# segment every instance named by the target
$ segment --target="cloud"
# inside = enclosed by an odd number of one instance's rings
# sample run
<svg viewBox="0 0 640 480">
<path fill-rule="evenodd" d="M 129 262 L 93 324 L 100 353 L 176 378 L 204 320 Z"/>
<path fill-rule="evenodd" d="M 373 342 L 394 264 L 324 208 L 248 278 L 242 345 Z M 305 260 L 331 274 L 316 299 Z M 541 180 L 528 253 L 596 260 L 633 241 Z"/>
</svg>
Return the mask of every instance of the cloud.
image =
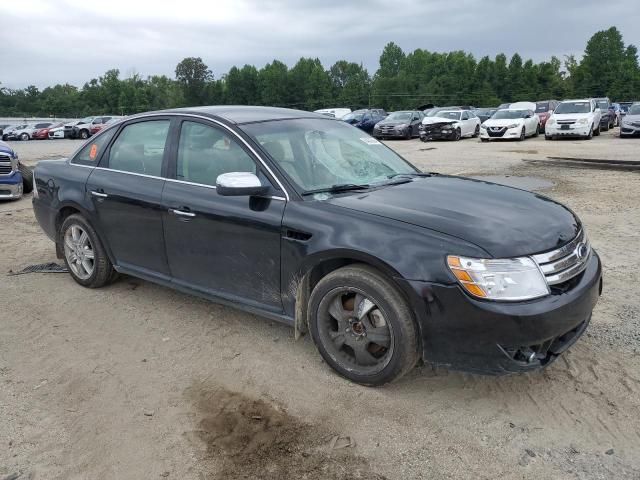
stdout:
<svg viewBox="0 0 640 480">
<path fill-rule="evenodd" d="M 175 65 L 186 56 L 201 56 L 218 78 L 234 65 L 254 64 L 259 67 L 276 58 L 292 66 L 300 56 L 320 58 L 327 68 L 339 58 L 362 63 L 371 71 L 375 71 L 381 50 L 388 41 L 395 41 L 406 51 L 422 48 L 434 51 L 466 50 L 478 58 L 503 52 L 509 56 L 516 52 L 538 61 L 567 54 L 581 54 L 589 37 L 597 31 L 615 24 L 621 30 L 626 43 L 640 43 L 640 34 L 633 13 L 637 7 L 635 0 L 620 0 L 614 3 L 588 0 L 543 0 L 536 2 L 489 0 L 459 0 L 455 3 L 420 0 L 355 0 L 351 1 L 333 0 L 303 2 L 290 0 L 183 0 L 171 3 L 144 1 L 74 2 L 66 1 L 23 0 L 18 8 L 3 8 L 3 28 L 0 32 L 0 83 L 16 89 L 31 84 L 39 87 L 68 82 L 79 86 L 111 68 L 118 68 L 124 76 L 135 72 L 142 75 L 161 74 L 173 76 Z"/>
</svg>

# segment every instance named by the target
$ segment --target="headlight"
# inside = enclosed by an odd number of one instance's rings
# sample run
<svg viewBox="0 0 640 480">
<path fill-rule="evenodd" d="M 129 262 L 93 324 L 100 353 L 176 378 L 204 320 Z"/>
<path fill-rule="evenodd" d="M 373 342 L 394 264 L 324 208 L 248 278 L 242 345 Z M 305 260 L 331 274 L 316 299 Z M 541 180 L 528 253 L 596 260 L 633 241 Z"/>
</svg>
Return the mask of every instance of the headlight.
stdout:
<svg viewBox="0 0 640 480">
<path fill-rule="evenodd" d="M 553 126 L 555 123 L 555 119 L 551 116 L 547 119 L 546 125 Z"/>
<path fill-rule="evenodd" d="M 589 120 L 586 118 L 582 118 L 577 120 L 576 124 L 587 124 Z"/>
<path fill-rule="evenodd" d="M 482 130 L 486 130 L 488 128 L 483 124 L 481 124 L 480 127 Z"/>
<path fill-rule="evenodd" d="M 520 126 L 519 124 L 512 124 L 505 127 L 508 129 L 516 128 Z"/>
<path fill-rule="evenodd" d="M 534 260 L 528 257 L 524 257 L 505 259 L 480 259 L 452 256 L 448 256 L 447 261 L 449 268 L 463 288 L 473 296 L 486 299 L 497 300 L 525 300 L 537 298 L 548 294 L 549 290 L 546 280 Z"/>
</svg>

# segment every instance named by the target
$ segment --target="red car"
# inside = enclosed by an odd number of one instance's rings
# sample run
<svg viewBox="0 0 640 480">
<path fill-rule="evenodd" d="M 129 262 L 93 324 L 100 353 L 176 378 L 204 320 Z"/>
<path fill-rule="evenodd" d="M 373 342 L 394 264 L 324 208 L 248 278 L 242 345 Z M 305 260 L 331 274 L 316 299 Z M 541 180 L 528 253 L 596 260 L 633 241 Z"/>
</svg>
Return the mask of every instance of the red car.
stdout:
<svg viewBox="0 0 640 480">
<path fill-rule="evenodd" d="M 99 132 L 99 131 L 115 122 L 120 120 L 123 117 L 117 116 L 108 116 L 106 117 L 97 117 L 97 119 L 93 121 L 90 127 L 90 135 L 92 136 Z"/>
<path fill-rule="evenodd" d="M 556 100 L 547 100 L 545 101 L 540 101 L 536 102 L 536 113 L 540 119 L 540 133 L 544 132 L 545 126 L 548 119 L 555 109 L 560 102 Z"/>
<path fill-rule="evenodd" d="M 56 123 L 58 124 L 53 124 L 47 127 L 36 130 L 35 130 L 31 136 L 32 139 L 36 139 L 40 140 L 44 139 L 48 139 L 48 134 L 51 129 L 59 127 L 63 125 L 63 123 Z"/>
</svg>

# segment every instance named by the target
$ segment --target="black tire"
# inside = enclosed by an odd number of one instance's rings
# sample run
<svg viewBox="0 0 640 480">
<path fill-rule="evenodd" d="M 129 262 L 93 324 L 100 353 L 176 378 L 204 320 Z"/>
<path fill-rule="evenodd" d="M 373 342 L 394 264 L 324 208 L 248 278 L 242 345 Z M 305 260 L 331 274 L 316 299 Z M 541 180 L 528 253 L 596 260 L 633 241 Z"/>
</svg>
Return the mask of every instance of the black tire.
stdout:
<svg viewBox="0 0 640 480">
<path fill-rule="evenodd" d="M 7 136 L 6 134 L 2 136 L 2 141 L 6 141 L 4 142 L 8 141 L 8 134 Z"/>
<path fill-rule="evenodd" d="M 545 133 L 545 140 L 550 141 L 554 140 L 554 137 L 549 135 L 546 135 Z"/>
<path fill-rule="evenodd" d="M 481 140 L 480 138 L 481 142 L 487 142 L 490 140 L 486 138 L 481 138 Z"/>
<path fill-rule="evenodd" d="M 108 284 L 116 278 L 116 275 L 112 265 L 96 232 L 87 220 L 81 214 L 73 214 L 65 219 L 58 233 L 58 242 L 61 243 L 63 252 L 65 251 L 64 244 L 65 238 L 65 234 L 72 226 L 77 225 L 88 235 L 93 251 L 94 256 L 93 261 L 93 270 L 90 276 L 85 279 L 79 277 L 74 271 L 69 262 L 67 255 L 63 255 L 67 267 L 73 279 L 79 284 L 88 288 L 99 288 Z"/>
<path fill-rule="evenodd" d="M 523 125 L 520 136 L 518 140 L 520 141 L 524 141 L 526 138 L 526 129 Z"/>
<path fill-rule="evenodd" d="M 89 138 L 89 132 L 86 130 L 84 129 L 79 132 L 79 137 L 84 140 Z"/>
<path fill-rule="evenodd" d="M 393 284 L 376 270 L 366 265 L 357 264 L 341 268 L 330 273 L 319 281 L 312 292 L 309 302 L 309 329 L 314 342 L 324 360 L 338 373 L 351 381 L 368 386 L 379 386 L 398 379 L 414 367 L 419 357 L 417 328 L 411 311 L 405 299 Z M 347 318 L 348 312 L 353 312 L 361 305 L 366 305 L 362 300 L 368 300 L 373 307 L 357 319 L 355 315 Z M 339 309 L 341 320 L 329 313 L 330 309 L 335 312 L 335 308 Z M 383 319 L 382 325 L 375 326 L 375 319 Z M 353 299 L 350 310 L 348 306 L 351 294 Z M 358 353 L 366 363 L 358 360 Z M 381 343 L 373 339 L 376 334 Z M 382 342 L 388 343 L 388 347 L 382 346 Z M 345 332 L 341 329 L 346 326 Z"/>
<path fill-rule="evenodd" d="M 602 130 L 604 131 L 608 131 L 609 129 L 609 123 L 608 120 L 605 126 Z M 602 126 L 601 127 L 602 129 Z"/>
<path fill-rule="evenodd" d="M 30 140 L 29 134 L 25 132 L 26 133 L 22 133 L 19 138 L 22 141 L 26 141 Z"/>
<path fill-rule="evenodd" d="M 405 136 L 404 137 L 405 140 L 411 140 L 412 136 L 412 132 L 411 127 L 409 127 L 406 132 Z"/>
<path fill-rule="evenodd" d="M 533 136 L 534 138 L 539 136 L 540 132 L 540 124 L 537 124 L 535 132 Z"/>
<path fill-rule="evenodd" d="M 478 138 L 480 134 L 480 127 L 481 126 L 477 125 L 474 132 L 473 137 L 474 138 Z"/>
<path fill-rule="evenodd" d="M 598 125 L 597 129 L 593 130 L 593 127 L 590 136 L 587 138 L 592 138 L 592 136 L 600 136 L 601 130 L 600 125 Z"/>
<path fill-rule="evenodd" d="M 22 176 L 23 180 L 23 193 L 31 193 L 33 189 L 33 174 L 31 169 L 25 165 L 19 163 L 18 168 Z"/>
<path fill-rule="evenodd" d="M 459 129 L 458 127 L 455 132 L 454 138 L 453 139 L 454 141 L 458 141 L 461 140 L 462 136 L 460 127 Z"/>
</svg>

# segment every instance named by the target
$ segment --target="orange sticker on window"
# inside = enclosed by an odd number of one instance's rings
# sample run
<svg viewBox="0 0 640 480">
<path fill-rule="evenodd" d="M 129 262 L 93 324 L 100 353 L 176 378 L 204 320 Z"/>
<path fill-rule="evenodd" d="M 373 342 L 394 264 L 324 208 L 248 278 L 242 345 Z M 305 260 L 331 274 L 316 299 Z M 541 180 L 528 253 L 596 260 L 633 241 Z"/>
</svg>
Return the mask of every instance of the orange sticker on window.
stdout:
<svg viewBox="0 0 640 480">
<path fill-rule="evenodd" d="M 93 144 L 91 147 L 89 155 L 89 158 L 94 161 L 97 155 L 97 151 L 98 149 L 97 144 Z"/>
</svg>

